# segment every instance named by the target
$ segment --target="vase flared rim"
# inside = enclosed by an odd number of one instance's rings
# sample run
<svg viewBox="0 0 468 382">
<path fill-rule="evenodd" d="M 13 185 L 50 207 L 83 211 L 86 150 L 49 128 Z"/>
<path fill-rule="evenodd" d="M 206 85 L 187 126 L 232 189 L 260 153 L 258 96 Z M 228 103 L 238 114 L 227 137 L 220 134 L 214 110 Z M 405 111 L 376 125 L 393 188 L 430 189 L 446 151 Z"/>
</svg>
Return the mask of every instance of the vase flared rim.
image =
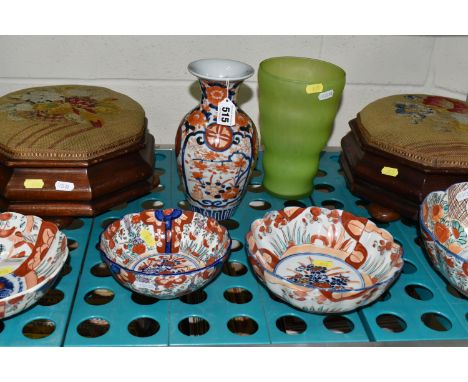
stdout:
<svg viewBox="0 0 468 382">
<path fill-rule="evenodd" d="M 201 79 L 216 81 L 241 81 L 251 77 L 254 73 L 254 68 L 247 64 L 239 61 L 227 59 L 201 59 L 191 62 L 188 66 L 188 71 L 195 76 Z"/>
<path fill-rule="evenodd" d="M 265 69 L 265 65 L 269 62 L 290 59 L 301 60 L 305 62 L 313 63 L 318 64 L 332 68 L 335 70 L 345 78 L 346 72 L 342 68 L 337 65 L 327 61 L 307 57 L 285 56 L 280 56 L 278 57 L 272 57 L 264 60 L 259 64 L 259 69 L 271 76 L 280 80 L 288 82 L 306 84 L 310 83 L 314 79 L 307 79 L 301 80 L 284 77 L 274 73 L 272 71 Z M 331 83 L 343 80 L 340 77 L 325 81 Z"/>
</svg>

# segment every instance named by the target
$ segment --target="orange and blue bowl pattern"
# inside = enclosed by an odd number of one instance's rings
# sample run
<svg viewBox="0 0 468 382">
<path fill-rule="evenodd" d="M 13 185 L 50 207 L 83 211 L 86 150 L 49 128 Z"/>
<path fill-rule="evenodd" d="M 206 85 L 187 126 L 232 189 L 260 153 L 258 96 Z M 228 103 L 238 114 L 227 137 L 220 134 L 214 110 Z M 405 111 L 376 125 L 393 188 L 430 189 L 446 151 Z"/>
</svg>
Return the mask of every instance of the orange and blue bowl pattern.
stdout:
<svg viewBox="0 0 468 382">
<path fill-rule="evenodd" d="M 398 276 L 403 266 L 401 246 L 394 242 L 392 235 L 387 231 L 378 227 L 366 218 L 357 217 L 345 211 L 314 207 L 305 208 L 289 207 L 283 210 L 268 212 L 264 217 L 253 222 L 246 238 L 248 257 L 256 275 L 271 292 L 286 302 L 299 309 L 315 313 L 331 313 L 346 312 L 371 303 L 380 297 Z"/>
<path fill-rule="evenodd" d="M 109 225 L 101 236 L 100 247 L 103 255 L 103 259 L 118 282 L 137 293 L 161 299 L 171 299 L 193 292 L 209 283 L 220 271 L 229 254 L 231 243 L 228 231 L 215 220 L 199 213 L 177 209 L 168 209 L 164 210 L 147 210 L 137 213 L 129 214 Z"/>
<path fill-rule="evenodd" d="M 422 236 L 429 259 L 432 264 L 446 279 L 451 285 L 461 293 L 468 297 L 468 248 L 467 229 L 462 222 L 450 213 L 457 202 L 453 199 L 448 197 L 448 191 L 436 191 L 428 194 L 421 205 L 420 210 L 420 223 Z M 466 189 L 468 189 L 468 183 L 466 183 Z"/>
<path fill-rule="evenodd" d="M 38 217 L 11 212 L 0 213 L 0 319 L 6 318 L 22 311 L 34 304 L 44 295 L 57 279 L 68 255 L 67 241 L 66 237 L 55 224 L 45 221 Z"/>
</svg>

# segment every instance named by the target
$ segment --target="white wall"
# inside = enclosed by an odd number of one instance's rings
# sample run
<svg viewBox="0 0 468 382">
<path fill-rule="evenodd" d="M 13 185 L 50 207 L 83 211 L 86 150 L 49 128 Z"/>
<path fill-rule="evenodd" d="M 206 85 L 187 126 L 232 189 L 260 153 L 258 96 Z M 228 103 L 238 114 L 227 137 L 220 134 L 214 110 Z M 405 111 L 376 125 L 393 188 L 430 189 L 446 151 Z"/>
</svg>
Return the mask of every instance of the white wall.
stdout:
<svg viewBox="0 0 468 382">
<path fill-rule="evenodd" d="M 158 143 L 172 144 L 179 123 L 184 114 L 197 104 L 198 86 L 186 69 L 188 63 L 194 59 L 214 57 L 235 59 L 249 63 L 256 69 L 261 60 L 270 57 L 284 55 L 305 56 L 330 61 L 342 67 L 347 73 L 347 83 L 329 146 L 339 146 L 341 137 L 348 131 L 348 121 L 369 102 L 387 95 L 406 92 L 431 93 L 465 99 L 468 91 L 468 37 L 392 36 L 152 36 L 62 36 L 58 37 L 36 36 L 0 36 L 0 94 L 27 87 L 53 84 L 70 83 L 102 85 L 127 94 L 142 104 L 148 116 L 150 128 Z M 257 82 L 255 77 L 247 81 L 239 96 L 243 108 L 258 124 Z"/>
</svg>

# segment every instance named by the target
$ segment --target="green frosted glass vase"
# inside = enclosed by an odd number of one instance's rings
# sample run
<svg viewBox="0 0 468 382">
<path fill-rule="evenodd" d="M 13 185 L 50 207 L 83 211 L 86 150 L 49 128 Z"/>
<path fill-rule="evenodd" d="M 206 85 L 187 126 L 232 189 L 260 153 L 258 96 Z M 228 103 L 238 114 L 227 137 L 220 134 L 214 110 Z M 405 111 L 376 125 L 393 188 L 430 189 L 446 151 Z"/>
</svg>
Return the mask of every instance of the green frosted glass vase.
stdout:
<svg viewBox="0 0 468 382">
<path fill-rule="evenodd" d="M 298 198 L 308 195 L 312 192 L 314 178 L 318 169 L 320 153 L 329 140 L 345 83 L 345 71 L 334 64 L 314 59 L 294 57 L 277 57 L 261 61 L 258 73 L 261 140 L 264 146 L 264 155 L 263 159 L 264 173 L 263 185 L 270 193 L 283 198 Z"/>
</svg>

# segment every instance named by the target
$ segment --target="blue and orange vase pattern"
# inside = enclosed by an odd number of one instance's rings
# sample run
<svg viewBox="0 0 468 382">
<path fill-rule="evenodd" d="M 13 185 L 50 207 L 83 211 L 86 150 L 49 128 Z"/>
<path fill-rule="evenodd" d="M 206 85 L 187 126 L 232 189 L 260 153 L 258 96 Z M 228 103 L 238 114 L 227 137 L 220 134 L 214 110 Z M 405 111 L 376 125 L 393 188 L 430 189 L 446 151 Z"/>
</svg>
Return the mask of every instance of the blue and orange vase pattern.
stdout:
<svg viewBox="0 0 468 382">
<path fill-rule="evenodd" d="M 212 81 L 200 79 L 202 98 L 200 104 L 184 117 L 178 129 L 175 143 L 176 147 L 177 165 L 180 178 L 187 200 L 192 210 L 219 220 L 229 219 L 234 213 L 246 191 L 248 181 L 256 161 L 258 150 L 258 138 L 255 126 L 251 119 L 239 108 L 236 101 L 239 87 L 242 81 Z M 235 126 L 226 126 L 217 124 L 218 105 L 228 97 L 236 106 Z"/>
</svg>

